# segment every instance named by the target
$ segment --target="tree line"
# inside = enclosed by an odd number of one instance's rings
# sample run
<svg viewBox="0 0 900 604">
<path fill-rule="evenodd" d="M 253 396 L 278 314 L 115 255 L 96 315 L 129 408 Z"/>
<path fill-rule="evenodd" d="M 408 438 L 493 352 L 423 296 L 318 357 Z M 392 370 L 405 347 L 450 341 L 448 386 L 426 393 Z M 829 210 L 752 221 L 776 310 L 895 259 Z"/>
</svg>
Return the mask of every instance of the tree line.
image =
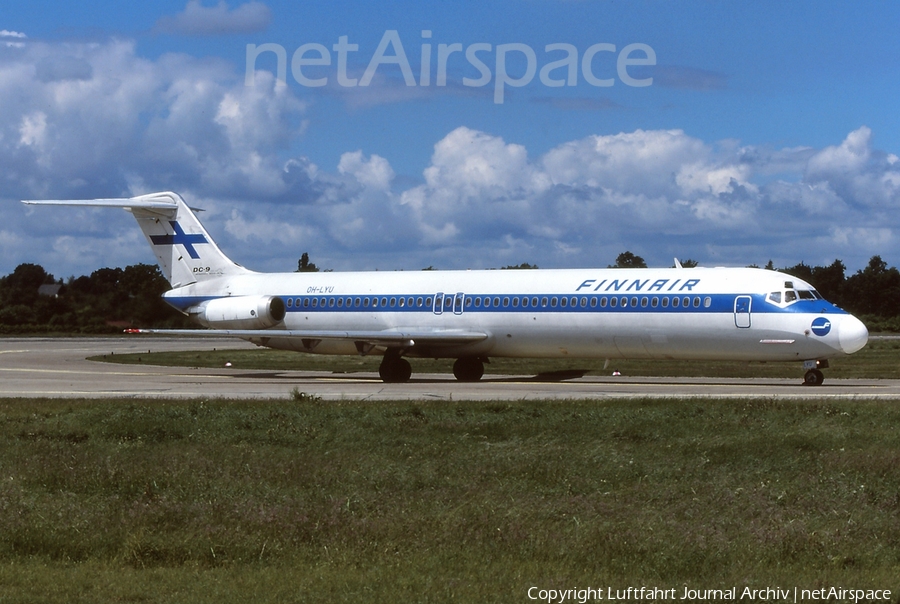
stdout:
<svg viewBox="0 0 900 604">
<path fill-rule="evenodd" d="M 0 334 L 35 333 L 114 333 L 128 327 L 180 328 L 192 326 L 186 318 L 163 301 L 161 295 L 170 288 L 157 266 L 145 264 L 130 265 L 125 268 L 102 268 L 86 276 L 57 279 L 37 264 L 21 264 L 10 274 L 0 278 Z M 810 266 L 803 263 L 777 270 L 810 282 L 826 299 L 862 319 L 872 332 L 885 331 L 900 332 L 900 270 L 889 265 L 879 256 L 873 256 L 866 267 L 848 276 L 844 263 L 837 259 L 828 266 Z M 643 258 L 630 252 L 623 252 L 610 267 L 625 268 L 643 268 L 647 266 Z M 305 253 L 298 263 L 298 272 L 318 272 L 318 268 Z M 537 264 L 521 263 L 504 269 L 538 269 Z M 696 261 L 686 260 L 680 263 L 686 269 L 697 265 Z M 775 270 L 771 260 L 764 268 Z"/>
<path fill-rule="evenodd" d="M 65 281 L 56 279 L 38 264 L 20 264 L 12 273 L 0 279 L 0 333 L 8 334 L 25 333 L 116 333 L 127 327 L 189 327 L 190 323 L 185 317 L 162 300 L 161 295 L 170 288 L 156 265 L 139 264 L 121 268 L 103 268 L 95 271 L 88 276 L 72 277 Z"/>
</svg>

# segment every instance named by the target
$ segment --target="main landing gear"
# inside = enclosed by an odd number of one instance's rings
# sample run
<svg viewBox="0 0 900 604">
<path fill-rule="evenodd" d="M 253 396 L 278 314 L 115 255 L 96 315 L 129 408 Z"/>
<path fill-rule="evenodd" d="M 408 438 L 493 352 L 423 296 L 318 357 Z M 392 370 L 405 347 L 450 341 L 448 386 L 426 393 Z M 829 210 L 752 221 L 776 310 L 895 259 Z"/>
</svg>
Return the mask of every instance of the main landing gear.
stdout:
<svg viewBox="0 0 900 604">
<path fill-rule="evenodd" d="M 384 383 L 403 383 L 409 381 L 412 371 L 409 362 L 401 356 L 400 352 L 396 350 L 388 350 L 385 354 L 379 368 L 379 374 Z M 477 357 L 463 357 L 456 360 L 453 367 L 453 373 L 457 380 L 463 382 L 475 382 L 480 380 L 484 373 L 484 361 Z"/>
<path fill-rule="evenodd" d="M 813 360 L 804 362 L 804 368 L 807 369 L 804 378 L 804 386 L 821 386 L 824 380 L 824 373 L 819 369 L 828 368 L 828 360 L 821 360 L 817 361 Z"/>
<path fill-rule="evenodd" d="M 484 365 L 482 359 L 475 357 L 464 357 L 456 360 L 453 367 L 453 372 L 458 381 L 465 382 L 475 382 L 480 380 L 484 373 Z"/>
<path fill-rule="evenodd" d="M 379 369 L 379 374 L 384 383 L 402 383 L 406 382 L 410 379 L 412 371 L 409 362 L 401 357 L 399 351 L 393 350 L 388 350 L 385 354 Z"/>
</svg>

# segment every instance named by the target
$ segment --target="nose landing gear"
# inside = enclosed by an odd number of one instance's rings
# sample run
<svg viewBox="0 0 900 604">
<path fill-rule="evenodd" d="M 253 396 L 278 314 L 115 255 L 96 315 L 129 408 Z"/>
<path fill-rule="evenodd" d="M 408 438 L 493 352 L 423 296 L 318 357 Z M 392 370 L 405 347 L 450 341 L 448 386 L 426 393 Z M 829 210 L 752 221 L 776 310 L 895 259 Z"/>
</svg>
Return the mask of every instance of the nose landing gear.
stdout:
<svg viewBox="0 0 900 604">
<path fill-rule="evenodd" d="M 828 360 L 813 360 L 804 362 L 804 369 L 807 369 L 804 378 L 803 384 L 806 386 L 821 386 L 824 380 L 824 375 L 820 369 L 828 368 Z"/>
<path fill-rule="evenodd" d="M 804 377 L 804 385 L 809 386 L 818 386 L 822 384 L 824 380 L 824 375 L 820 370 L 816 369 L 811 370 L 807 371 Z"/>
</svg>

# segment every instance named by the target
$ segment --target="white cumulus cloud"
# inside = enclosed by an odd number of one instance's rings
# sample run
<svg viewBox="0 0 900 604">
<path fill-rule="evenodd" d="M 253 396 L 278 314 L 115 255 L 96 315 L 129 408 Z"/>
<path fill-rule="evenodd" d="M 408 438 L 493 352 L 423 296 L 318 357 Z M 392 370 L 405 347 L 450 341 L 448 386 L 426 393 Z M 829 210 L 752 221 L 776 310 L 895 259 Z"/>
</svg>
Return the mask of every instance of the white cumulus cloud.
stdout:
<svg viewBox="0 0 900 604">
<path fill-rule="evenodd" d="M 305 250 L 319 266 L 336 269 L 489 267 L 529 262 L 544 266 L 605 266 L 627 249 L 657 264 L 670 263 L 673 256 L 694 258 L 708 264 L 829 263 L 838 256 L 850 267 L 861 266 L 876 252 L 895 265 L 900 254 L 900 161 L 895 153 L 878 149 L 873 132 L 864 125 L 824 148 L 741 145 L 740 141 L 705 141 L 677 129 L 595 134 L 564 142 L 540 154 L 500 135 L 460 125 L 433 142 L 433 151 L 417 182 L 396 176 L 389 153 L 373 154 L 364 149 L 344 151 L 336 165 L 322 166 L 296 152 L 307 124 L 307 103 L 269 73 L 258 71 L 256 85 L 245 86 L 239 70 L 228 62 L 171 54 L 148 60 L 136 54 L 134 41 L 114 40 L 94 44 L 34 42 L 0 52 L 0 149 L 4 268 L 9 273 L 18 262 L 42 262 L 56 274 L 78 274 L 98 268 L 87 262 L 125 264 L 153 259 L 126 213 L 22 208 L 18 199 L 106 197 L 173 189 L 208 211 L 201 216 L 213 236 L 240 263 L 262 270 L 292 270 Z"/>
<path fill-rule="evenodd" d="M 215 6 L 205 7 L 200 0 L 189 0 L 183 12 L 170 16 L 161 17 L 156 25 L 156 31 L 163 33 L 186 35 L 203 35 L 201 36 L 260 32 L 267 28 L 272 19 L 271 10 L 263 2 L 251 1 L 231 9 L 224 0 L 219 1 Z"/>
</svg>

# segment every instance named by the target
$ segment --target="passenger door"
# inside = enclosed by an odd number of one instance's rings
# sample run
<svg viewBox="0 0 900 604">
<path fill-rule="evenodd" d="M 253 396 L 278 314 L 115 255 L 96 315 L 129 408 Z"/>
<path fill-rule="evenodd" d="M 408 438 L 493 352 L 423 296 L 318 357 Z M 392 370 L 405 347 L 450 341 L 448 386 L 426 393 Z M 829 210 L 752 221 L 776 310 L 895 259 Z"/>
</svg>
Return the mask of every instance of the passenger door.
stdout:
<svg viewBox="0 0 900 604">
<path fill-rule="evenodd" d="M 751 308 L 752 300 L 750 296 L 737 296 L 734 305 L 734 318 L 735 326 L 739 328 L 749 328 L 751 325 Z"/>
</svg>

